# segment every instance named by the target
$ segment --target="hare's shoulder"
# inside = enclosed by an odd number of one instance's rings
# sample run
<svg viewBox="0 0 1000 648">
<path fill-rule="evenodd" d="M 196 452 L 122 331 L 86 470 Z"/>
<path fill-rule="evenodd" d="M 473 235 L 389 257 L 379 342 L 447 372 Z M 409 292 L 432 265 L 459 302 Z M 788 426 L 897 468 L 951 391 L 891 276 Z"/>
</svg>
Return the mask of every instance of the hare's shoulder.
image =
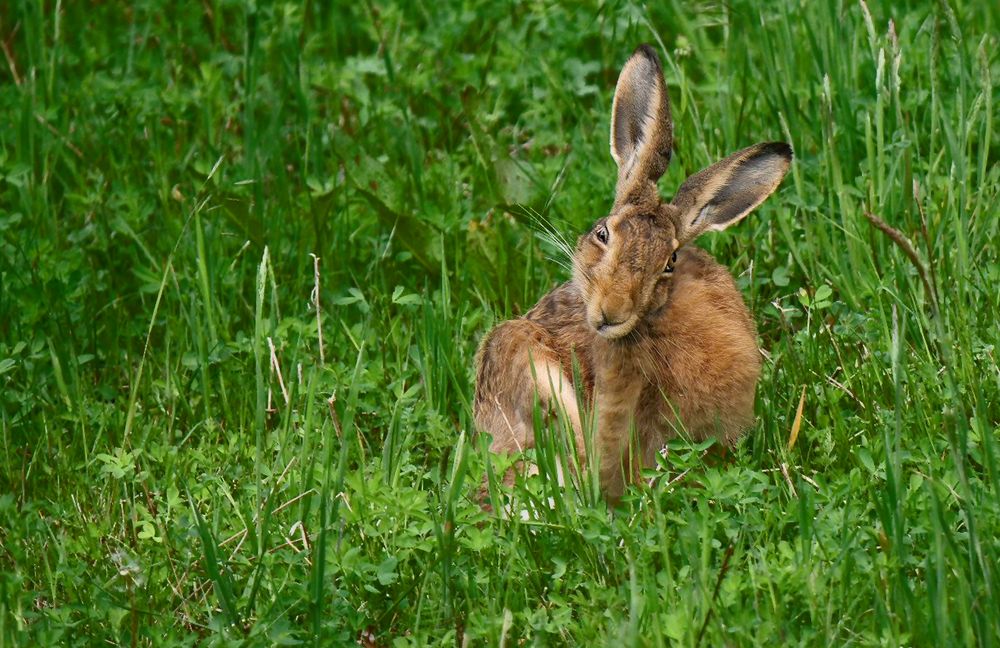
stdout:
<svg viewBox="0 0 1000 648">
<path fill-rule="evenodd" d="M 673 287 L 663 316 L 658 321 L 660 338 L 667 347 L 677 369 L 683 369 L 686 364 L 692 376 L 712 374 L 712 366 L 724 373 L 730 371 L 732 363 L 745 363 L 755 373 L 759 360 L 756 342 L 756 327 L 742 295 L 729 271 L 704 250 L 691 247 L 678 254 Z"/>
<path fill-rule="evenodd" d="M 707 312 L 734 316 L 741 320 L 749 316 L 742 296 L 728 268 L 720 264 L 714 257 L 704 250 L 693 246 L 687 246 L 678 252 L 671 295 L 666 308 L 671 318 L 682 317 L 686 314 L 696 316 Z"/>
<path fill-rule="evenodd" d="M 713 256 L 703 249 L 689 244 L 678 251 L 678 259 L 675 265 L 675 283 L 685 282 L 706 283 L 735 287 L 729 270 L 718 262 Z"/>
</svg>

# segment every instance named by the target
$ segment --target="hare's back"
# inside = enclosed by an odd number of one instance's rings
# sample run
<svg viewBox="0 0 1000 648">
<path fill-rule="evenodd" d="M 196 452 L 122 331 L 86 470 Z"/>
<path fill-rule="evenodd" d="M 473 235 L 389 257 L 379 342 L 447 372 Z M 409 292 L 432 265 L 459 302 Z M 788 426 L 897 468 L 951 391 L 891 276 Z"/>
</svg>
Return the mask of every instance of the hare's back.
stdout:
<svg viewBox="0 0 1000 648">
<path fill-rule="evenodd" d="M 548 293 L 525 315 L 525 319 L 540 325 L 549 335 L 548 345 L 559 357 L 568 378 L 573 374 L 573 357 L 579 365 L 587 392 L 592 388 L 592 354 L 591 345 L 595 334 L 586 321 L 586 307 L 581 294 L 575 283 L 571 281 L 558 286 Z"/>
</svg>

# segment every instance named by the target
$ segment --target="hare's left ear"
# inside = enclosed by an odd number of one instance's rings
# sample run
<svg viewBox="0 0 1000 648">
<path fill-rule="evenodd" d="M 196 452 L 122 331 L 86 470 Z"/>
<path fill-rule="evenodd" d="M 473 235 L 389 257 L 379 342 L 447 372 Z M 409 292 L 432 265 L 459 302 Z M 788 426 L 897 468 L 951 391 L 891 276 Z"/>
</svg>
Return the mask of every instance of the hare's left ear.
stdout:
<svg viewBox="0 0 1000 648">
<path fill-rule="evenodd" d="M 689 177 L 678 190 L 672 201 L 672 210 L 678 239 L 681 246 L 707 231 L 720 231 L 740 221 L 759 205 L 777 188 L 790 166 L 793 155 L 791 147 L 784 142 L 767 142 L 746 148 Z"/>
<path fill-rule="evenodd" d="M 640 45 L 626 63 L 621 72 L 616 86 L 611 118 L 610 146 L 612 155 L 619 168 L 615 203 L 620 204 L 636 201 L 651 189 L 655 192 L 655 183 L 665 172 L 671 158 L 672 136 L 672 123 L 669 100 L 659 59 L 654 49 L 648 45 Z"/>
</svg>

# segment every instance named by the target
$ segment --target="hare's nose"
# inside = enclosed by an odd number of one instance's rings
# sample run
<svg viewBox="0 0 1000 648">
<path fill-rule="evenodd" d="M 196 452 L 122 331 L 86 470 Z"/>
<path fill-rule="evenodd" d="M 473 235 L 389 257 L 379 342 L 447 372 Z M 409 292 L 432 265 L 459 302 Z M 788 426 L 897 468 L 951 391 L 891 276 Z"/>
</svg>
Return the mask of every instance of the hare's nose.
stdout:
<svg viewBox="0 0 1000 648">
<path fill-rule="evenodd" d="M 604 298 L 601 302 L 600 308 L 603 318 L 610 323 L 619 322 L 626 320 L 631 316 L 633 308 L 633 301 L 627 293 L 619 292 L 605 294 Z"/>
</svg>

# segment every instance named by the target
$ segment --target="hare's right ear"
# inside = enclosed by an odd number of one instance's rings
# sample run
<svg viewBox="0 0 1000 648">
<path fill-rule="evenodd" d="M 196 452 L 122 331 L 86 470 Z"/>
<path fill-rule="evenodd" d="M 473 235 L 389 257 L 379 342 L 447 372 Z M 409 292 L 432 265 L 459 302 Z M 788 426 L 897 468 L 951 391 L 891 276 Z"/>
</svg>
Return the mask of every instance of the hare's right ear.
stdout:
<svg viewBox="0 0 1000 648">
<path fill-rule="evenodd" d="M 616 86 L 611 118 L 610 149 L 619 170 L 615 201 L 616 205 L 637 201 L 651 189 L 655 192 L 655 183 L 665 171 L 670 161 L 672 142 L 672 123 L 669 100 L 658 56 L 650 45 L 639 45 L 622 69 Z"/>
</svg>

